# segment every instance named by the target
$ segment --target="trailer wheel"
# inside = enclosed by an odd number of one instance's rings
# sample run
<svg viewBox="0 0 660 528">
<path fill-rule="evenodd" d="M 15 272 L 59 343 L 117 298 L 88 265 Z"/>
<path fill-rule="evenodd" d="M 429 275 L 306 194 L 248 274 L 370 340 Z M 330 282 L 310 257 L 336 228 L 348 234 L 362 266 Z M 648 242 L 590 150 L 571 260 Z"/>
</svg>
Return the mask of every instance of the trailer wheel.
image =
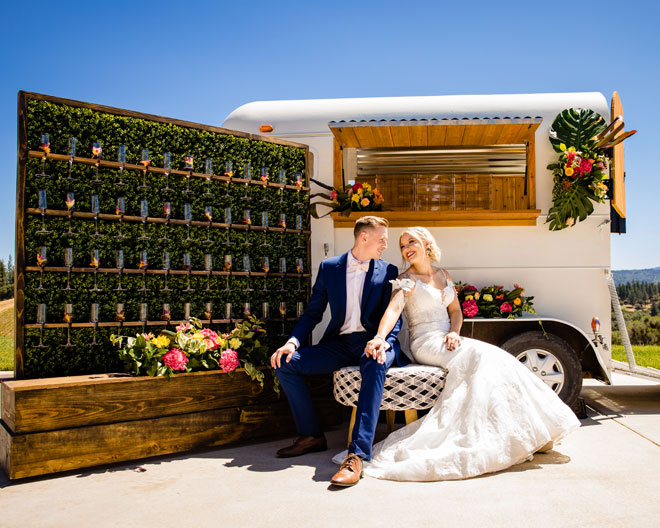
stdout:
<svg viewBox="0 0 660 528">
<path fill-rule="evenodd" d="M 582 372 L 581 365 L 575 353 L 567 342 L 555 335 L 536 331 L 530 331 L 512 337 L 503 344 L 502 348 L 513 355 L 556 393 L 569 407 L 576 401 L 582 386 Z"/>
</svg>

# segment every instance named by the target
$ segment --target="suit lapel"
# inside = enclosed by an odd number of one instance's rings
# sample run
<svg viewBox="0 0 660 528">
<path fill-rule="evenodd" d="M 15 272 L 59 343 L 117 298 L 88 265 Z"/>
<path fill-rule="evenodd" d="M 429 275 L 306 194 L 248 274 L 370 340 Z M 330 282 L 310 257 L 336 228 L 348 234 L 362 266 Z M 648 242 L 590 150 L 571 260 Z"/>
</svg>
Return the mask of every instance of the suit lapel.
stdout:
<svg viewBox="0 0 660 528">
<path fill-rule="evenodd" d="M 338 300 L 336 316 L 333 318 L 339 321 L 340 326 L 345 319 L 346 313 L 347 298 L 346 295 L 346 276 L 347 260 L 348 254 L 346 253 L 339 257 L 338 263 L 335 269 L 335 279 L 337 299 Z"/>
</svg>

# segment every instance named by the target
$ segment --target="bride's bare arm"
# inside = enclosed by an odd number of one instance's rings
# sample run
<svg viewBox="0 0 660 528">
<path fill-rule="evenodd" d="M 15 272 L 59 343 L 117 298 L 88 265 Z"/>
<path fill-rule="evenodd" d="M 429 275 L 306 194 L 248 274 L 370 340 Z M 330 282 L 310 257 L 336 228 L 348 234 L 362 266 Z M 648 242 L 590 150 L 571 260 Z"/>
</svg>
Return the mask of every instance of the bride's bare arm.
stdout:
<svg viewBox="0 0 660 528">
<path fill-rule="evenodd" d="M 447 308 L 448 313 L 450 320 L 450 329 L 444 340 L 449 350 L 453 350 L 460 345 L 460 331 L 462 326 L 463 318 L 458 296 L 454 288 L 454 298 Z M 449 274 L 445 271 L 446 276 L 448 280 L 452 280 Z"/>
</svg>

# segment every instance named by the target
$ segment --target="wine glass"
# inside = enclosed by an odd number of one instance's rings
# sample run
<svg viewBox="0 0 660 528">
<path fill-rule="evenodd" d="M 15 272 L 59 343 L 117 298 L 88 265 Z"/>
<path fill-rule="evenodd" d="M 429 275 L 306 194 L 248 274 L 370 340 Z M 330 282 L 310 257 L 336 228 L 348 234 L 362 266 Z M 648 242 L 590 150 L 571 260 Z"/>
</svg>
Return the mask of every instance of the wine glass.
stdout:
<svg viewBox="0 0 660 528">
<path fill-rule="evenodd" d="M 224 255 L 224 259 L 223 272 L 227 272 L 226 277 L 226 285 L 223 291 L 228 291 L 230 290 L 229 285 L 229 280 L 231 275 L 232 265 L 232 256 L 228 254 Z"/>
<path fill-rule="evenodd" d="M 296 187 L 297 195 L 297 204 L 301 206 L 300 197 L 301 191 L 303 186 L 302 173 L 300 172 L 296 172 L 295 174 L 295 178 L 294 183 Z"/>
<path fill-rule="evenodd" d="M 286 258 L 284 257 L 280 257 L 279 261 L 279 265 L 281 278 L 281 284 L 280 293 L 283 293 L 287 291 L 284 287 L 284 280 L 286 273 Z"/>
<path fill-rule="evenodd" d="M 122 232 L 122 225 L 123 219 L 125 212 L 125 197 L 118 197 L 116 204 L 115 214 L 119 216 L 119 233 L 113 238 L 122 239 L 126 237 Z"/>
<path fill-rule="evenodd" d="M 97 274 L 100 263 L 99 258 L 99 249 L 91 249 L 91 260 L 90 264 L 94 269 L 94 287 L 89 291 L 97 292 L 103 290 L 97 287 Z"/>
<path fill-rule="evenodd" d="M 91 182 L 97 184 L 102 182 L 98 176 L 100 161 L 102 158 L 102 141 L 95 141 L 92 145 L 92 159 L 96 159 L 95 168 L 95 177 Z"/>
<path fill-rule="evenodd" d="M 264 272 L 267 276 L 264 276 L 264 285 L 263 289 L 264 293 L 269 291 L 267 287 L 268 281 L 267 275 L 270 269 L 270 265 L 269 258 L 268 256 L 264 256 L 262 261 L 262 265 L 261 267 Z"/>
<path fill-rule="evenodd" d="M 118 275 L 119 279 L 118 283 L 118 287 L 113 290 L 115 291 L 123 291 L 126 289 L 121 286 L 121 279 L 124 267 L 124 253 L 121 249 L 115 251 L 115 267 L 119 270 Z"/>
<path fill-rule="evenodd" d="M 98 232 L 98 219 L 100 211 L 99 198 L 98 194 L 92 194 L 91 197 L 91 211 L 94 215 L 95 228 L 95 232 L 90 236 L 95 237 L 104 236 Z"/>
<path fill-rule="evenodd" d="M 251 306 L 249 302 L 245 302 L 243 306 L 243 315 L 244 319 L 249 319 L 249 318 L 251 314 Z"/>
<path fill-rule="evenodd" d="M 119 171 L 119 181 L 114 184 L 117 186 L 123 186 L 127 185 L 123 181 L 123 174 L 124 168 L 126 161 L 126 145 L 120 145 L 118 149 L 118 153 L 117 160 L 120 164 Z"/>
<path fill-rule="evenodd" d="M 278 173 L 278 182 L 280 186 L 281 186 L 279 190 L 280 198 L 280 205 L 282 205 L 284 201 L 284 192 L 286 184 L 286 171 L 281 169 Z"/>
<path fill-rule="evenodd" d="M 45 228 L 45 218 L 47 207 L 47 197 L 45 188 L 38 191 L 38 205 L 41 212 L 42 222 L 42 226 L 40 230 L 36 231 L 37 234 L 49 234 L 52 232 Z"/>
<path fill-rule="evenodd" d="M 166 151 L 163 155 L 163 167 L 165 170 L 165 178 L 166 176 L 165 187 L 161 190 L 168 192 L 172 190 L 169 186 L 169 177 L 171 170 L 171 153 Z"/>
<path fill-rule="evenodd" d="M 204 263 L 205 269 L 207 273 L 207 284 L 205 292 L 206 291 L 210 291 L 210 277 L 212 273 L 213 266 L 212 255 L 210 254 L 205 254 L 204 259 Z"/>
<path fill-rule="evenodd" d="M 191 304 L 190 302 L 186 302 L 185 304 L 184 302 L 184 318 L 187 322 L 190 318 L 191 316 Z"/>
<path fill-rule="evenodd" d="M 164 251 L 162 254 L 162 267 L 165 272 L 165 279 L 164 286 L 161 291 L 171 291 L 167 284 L 170 267 L 170 257 L 168 251 Z"/>
<path fill-rule="evenodd" d="M 165 221 L 163 231 L 163 236 L 158 240 L 163 241 L 168 241 L 167 232 L 169 223 L 171 216 L 171 206 L 170 202 L 165 202 L 163 206 L 163 216 L 165 217 Z"/>
<path fill-rule="evenodd" d="M 208 301 L 205 305 L 204 316 L 206 320 L 208 320 L 209 324 L 212 324 L 212 315 L 213 317 L 212 303 Z"/>
<path fill-rule="evenodd" d="M 125 313 L 124 304 L 122 303 L 117 303 L 116 306 L 114 320 L 120 323 L 120 328 L 122 328 L 125 320 Z"/>
<path fill-rule="evenodd" d="M 232 180 L 233 174 L 232 165 L 232 161 L 227 161 L 225 164 L 224 176 L 229 178 L 226 183 L 225 188 L 225 193 L 223 197 L 226 203 L 231 199 L 230 191 L 230 187 Z"/>
<path fill-rule="evenodd" d="M 204 242 L 208 244 L 210 244 L 214 241 L 210 238 L 210 230 L 212 226 L 213 213 L 213 209 L 212 206 L 208 205 L 205 208 L 204 214 L 208 221 L 209 222 L 207 228 L 207 237 L 205 241 Z"/>
<path fill-rule="evenodd" d="M 143 329 L 143 334 L 146 330 L 146 326 L 148 321 L 148 304 L 146 303 L 140 303 L 139 315 L 139 319 L 142 323 Z"/>
<path fill-rule="evenodd" d="M 296 215 L 296 229 L 298 232 L 297 240 L 297 244 L 296 247 L 300 249 L 304 247 L 302 246 L 301 245 L 301 240 L 304 236 L 303 231 L 303 219 L 302 215 Z"/>
<path fill-rule="evenodd" d="M 260 175 L 260 180 L 261 180 L 263 184 L 263 188 L 266 189 L 269 179 L 269 173 L 267 168 L 266 167 L 262 167 Z M 267 197 L 265 192 L 262 193 L 263 196 L 262 201 L 267 201 Z"/>
<path fill-rule="evenodd" d="M 40 150 L 44 152 L 42 159 L 42 169 L 41 173 L 36 175 L 37 177 L 46 178 L 50 178 L 50 175 L 45 173 L 45 165 L 48 155 L 50 152 L 50 140 L 49 135 L 49 133 L 41 134 Z"/>
<path fill-rule="evenodd" d="M 45 266 L 47 263 L 47 246 L 39 246 L 37 254 L 37 264 L 40 269 L 40 281 L 37 290 L 47 290 L 43 287 L 42 282 L 43 271 Z"/>
<path fill-rule="evenodd" d="M 73 178 L 71 175 L 72 167 L 76 153 L 77 139 L 74 137 L 68 137 L 68 153 L 69 157 L 68 164 L 68 173 L 67 180 L 74 181 L 78 178 Z"/>
<path fill-rule="evenodd" d="M 263 228 L 264 236 L 262 246 L 265 247 L 270 247 L 270 243 L 268 241 L 268 237 L 267 232 L 268 234 L 269 220 L 269 216 L 267 211 L 265 211 L 261 213 L 261 224 Z"/>
<path fill-rule="evenodd" d="M 64 346 L 68 348 L 76 346 L 70 342 L 70 331 L 72 322 L 74 318 L 73 313 L 73 305 L 70 303 L 66 303 L 64 306 L 64 316 L 63 320 L 67 323 L 67 342 Z"/>
<path fill-rule="evenodd" d="M 296 317 L 299 319 L 302 315 L 304 311 L 303 307 L 304 307 L 303 303 L 302 301 L 298 301 L 296 304 Z"/>
<path fill-rule="evenodd" d="M 141 154 L 141 159 L 140 163 L 143 167 L 143 177 L 142 184 L 139 188 L 143 190 L 147 190 L 151 188 L 146 183 L 147 167 L 151 164 L 150 160 L 148 148 L 143 148 Z"/>
<path fill-rule="evenodd" d="M 193 240 L 190 236 L 190 230 L 192 218 L 192 213 L 191 204 L 189 203 L 185 203 L 184 206 L 184 219 L 187 223 L 187 236 L 185 240 L 186 242 Z"/>
<path fill-rule="evenodd" d="M 187 171 L 185 178 L 186 178 L 186 189 L 183 191 L 186 193 L 194 192 L 189 189 L 189 182 L 193 172 L 194 164 L 194 156 L 189 155 L 184 157 L 184 170 Z"/>
<path fill-rule="evenodd" d="M 230 327 L 232 320 L 232 304 L 230 303 L 225 303 L 225 319 L 227 322 L 227 332 L 229 332 Z"/>
<path fill-rule="evenodd" d="M 139 291 L 143 292 L 150 291 L 146 286 L 146 278 L 147 270 L 149 265 L 147 251 L 143 250 L 139 252 L 139 262 L 138 266 L 141 271 L 142 269 L 143 279 L 143 283 L 142 287 Z"/>
<path fill-rule="evenodd" d="M 245 239 L 243 243 L 243 245 L 247 246 L 251 244 L 250 243 L 248 237 L 252 222 L 251 221 L 251 214 L 249 209 L 245 209 L 244 211 L 243 218 L 243 224 L 247 226 L 247 228 L 245 231 Z"/>
<path fill-rule="evenodd" d="M 250 274 L 251 276 L 251 268 L 250 257 L 246 255 L 246 256 L 243 257 L 243 271 L 247 273 L 247 285 L 246 292 L 250 292 L 254 291 L 251 287 Z"/>
<path fill-rule="evenodd" d="M 262 302 L 262 318 L 265 322 L 266 321 L 269 319 L 269 303 L 267 302 Z"/>
<path fill-rule="evenodd" d="M 165 321 L 166 323 L 166 328 L 171 318 L 171 313 L 170 304 L 166 303 L 165 302 L 162 306 L 162 312 L 161 319 Z"/>
<path fill-rule="evenodd" d="M 46 322 L 46 304 L 41 303 L 37 305 L 37 322 L 40 326 L 40 335 L 39 344 L 35 346 L 38 348 L 46 348 L 46 345 L 43 344 L 43 338 L 44 326 Z"/>
<path fill-rule="evenodd" d="M 70 278 L 71 270 L 73 266 L 73 251 L 70 247 L 64 249 L 64 264 L 67 269 L 67 286 L 62 290 L 69 291 L 74 289 L 70 287 Z"/>
<path fill-rule="evenodd" d="M 231 210 L 230 206 L 224 209 L 224 219 L 226 226 L 227 233 L 226 244 L 228 245 L 230 242 L 230 231 L 232 219 Z"/>
<path fill-rule="evenodd" d="M 98 346 L 101 344 L 96 341 L 96 336 L 99 320 L 99 303 L 92 303 L 90 306 L 90 322 L 94 325 L 92 346 Z"/>
<path fill-rule="evenodd" d="M 207 158 L 205 161 L 206 191 L 203 196 L 213 196 L 213 193 L 210 192 L 210 187 L 213 171 L 213 162 L 211 158 Z"/>
<path fill-rule="evenodd" d="M 71 230 L 71 219 L 75 206 L 75 196 L 73 192 L 70 191 L 66 193 L 65 202 L 67 210 L 68 224 L 68 230 L 63 234 L 69 236 L 74 236 L 77 234 Z"/>
<path fill-rule="evenodd" d="M 248 163 L 246 168 L 244 165 L 244 172 L 243 176 L 245 180 L 244 189 L 243 201 L 244 200 L 249 200 L 249 187 L 250 183 L 249 182 L 251 179 L 251 170 L 249 165 Z"/>
<path fill-rule="evenodd" d="M 281 318 L 281 332 L 278 336 L 286 336 L 285 330 L 286 316 L 286 302 L 282 301 L 279 304 L 279 311 Z"/>
<path fill-rule="evenodd" d="M 303 259 L 301 258 L 297 258 L 296 261 L 296 270 L 298 274 L 298 286 L 297 291 L 301 291 L 301 280 L 304 269 L 303 264 Z"/>
<path fill-rule="evenodd" d="M 287 225 L 286 222 L 286 214 L 284 213 L 280 213 L 280 216 L 278 224 L 283 230 L 282 231 L 280 239 L 280 247 L 284 246 L 284 240 L 286 232 Z"/>
<path fill-rule="evenodd" d="M 191 260 L 190 253 L 183 253 L 183 264 L 182 266 L 184 270 L 188 271 L 187 278 L 187 288 L 183 291 L 190 292 L 194 291 L 190 284 L 190 280 L 192 269 L 192 265 Z"/>
<path fill-rule="evenodd" d="M 139 240 L 149 240 L 150 238 L 146 233 L 146 227 L 148 215 L 148 203 L 147 199 L 140 200 L 140 215 L 142 218 L 142 234 L 139 238 Z"/>
</svg>

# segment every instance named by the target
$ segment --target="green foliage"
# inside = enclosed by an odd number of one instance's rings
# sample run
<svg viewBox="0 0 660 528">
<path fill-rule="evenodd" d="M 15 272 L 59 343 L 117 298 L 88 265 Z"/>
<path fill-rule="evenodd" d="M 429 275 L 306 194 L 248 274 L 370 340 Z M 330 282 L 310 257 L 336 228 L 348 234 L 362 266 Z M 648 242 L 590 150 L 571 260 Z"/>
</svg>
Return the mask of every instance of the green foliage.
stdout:
<svg viewBox="0 0 660 528">
<path fill-rule="evenodd" d="M 5 371 L 10 371 L 14 369 L 14 339 L 11 337 L 0 337 L 0 370 Z"/>
<path fill-rule="evenodd" d="M 204 255 L 212 254 L 214 269 L 221 270 L 225 254 L 232 255 L 233 271 L 242 271 L 243 256 L 250 256 L 251 271 L 261 271 L 262 257 L 269 256 L 271 271 L 278 271 L 279 257 L 285 257 L 289 273 L 295 270 L 296 258 L 303 257 L 304 271 L 308 273 L 307 238 L 291 231 L 285 234 L 260 230 L 261 212 L 268 212 L 270 225 L 275 226 L 282 212 L 291 228 L 297 215 L 302 215 L 304 230 L 309 228 L 309 197 L 307 193 L 261 186 L 186 178 L 147 172 L 145 182 L 150 188 L 141 190 L 143 171 L 124 170 L 122 175 L 123 187 L 116 186 L 120 171 L 100 168 L 97 174 L 102 183 L 94 183 L 96 169 L 92 166 L 48 159 L 44 170 L 53 177 L 41 179 L 42 160 L 29 158 L 26 164 L 25 207 L 38 208 L 38 190 L 45 189 L 49 208 L 64 210 L 67 191 L 75 194 L 75 211 L 91 211 L 91 195 L 98 194 L 101 213 L 114 214 L 117 197 L 126 197 L 126 215 L 140 216 L 140 200 L 147 199 L 150 217 L 162 216 L 163 203 L 171 202 L 172 218 L 183 219 L 184 204 L 191 203 L 193 220 L 204 221 L 205 206 L 213 207 L 213 222 L 224 222 L 224 208 L 231 208 L 233 223 L 241 223 L 245 208 L 251 211 L 253 227 L 249 232 L 185 225 L 111 221 L 71 218 L 71 229 L 77 236 L 66 236 L 70 221 L 65 217 L 45 216 L 44 225 L 52 233 L 41 236 L 42 217 L 28 214 L 24 222 L 26 265 L 34 267 L 39 246 L 47 247 L 47 266 L 63 266 L 65 248 L 72 247 L 74 267 L 90 266 L 91 250 L 98 249 L 101 269 L 115 267 L 115 250 L 123 249 L 126 269 L 138 269 L 140 251 L 147 250 L 150 269 L 161 269 L 162 252 L 169 251 L 172 269 L 181 269 L 184 253 L 189 253 L 194 270 L 204 270 Z M 126 321 L 138 320 L 140 303 L 148 303 L 148 320 L 160 320 L 164 303 L 170 304 L 172 320 L 183 320 L 184 303 L 191 303 L 191 316 L 203 318 L 205 303 L 213 303 L 214 319 L 224 318 L 225 303 L 232 303 L 232 318 L 242 318 L 243 304 L 249 302 L 254 313 L 261 314 L 262 303 L 269 302 L 272 317 L 280 301 L 286 301 L 290 318 L 298 302 L 307 300 L 308 278 L 252 277 L 241 277 L 190 275 L 191 292 L 187 292 L 188 276 L 170 274 L 167 283 L 171 291 L 163 291 L 164 275 L 123 274 L 120 281 L 126 291 L 117 291 L 119 274 L 98 273 L 96 279 L 101 292 L 92 292 L 94 273 L 72 273 L 68 279 L 72 290 L 66 292 L 67 273 L 30 271 L 25 274 L 25 323 L 36 323 L 37 304 L 47 304 L 47 323 L 62 322 L 64 304 L 73 303 L 74 322 L 88 322 L 91 303 L 99 303 L 99 319 L 103 322 L 113 321 L 117 303 L 124 303 Z M 68 137 L 78 138 L 77 156 L 90 157 L 92 142 L 103 140 L 103 159 L 116 160 L 119 145 L 126 145 L 127 163 L 139 163 L 142 148 L 148 148 L 153 165 L 162 166 L 163 152 L 171 152 L 172 169 L 181 169 L 185 155 L 193 155 L 195 171 L 204 172 L 205 158 L 212 158 L 215 173 L 222 173 L 226 162 L 231 160 L 235 176 L 242 177 L 243 163 L 251 163 L 253 179 L 258 179 L 260 167 L 267 167 L 271 176 L 285 169 L 288 184 L 295 184 L 295 173 L 305 170 L 305 149 L 85 109 L 29 99 L 27 122 L 28 150 L 38 150 L 42 133 L 49 133 L 52 153 L 67 153 Z M 127 331 L 117 326 L 96 329 L 98 346 L 92 346 L 93 328 L 70 328 L 70 339 L 76 348 L 65 348 L 67 329 L 44 329 L 42 341 L 46 348 L 38 348 L 40 330 L 26 329 L 25 377 L 36 377 L 110 372 L 122 369 L 116 348 L 110 343 L 109 336 Z M 272 348 L 282 340 L 280 322 L 268 321 L 268 336 L 259 342 Z M 211 325 L 218 332 L 230 331 L 226 324 Z M 41 279 L 45 291 L 37 290 Z M 285 332 L 290 330 L 292 323 L 286 322 Z M 75 181 L 68 181 L 69 168 Z M 166 231 L 169 240 L 161 240 Z M 140 291 L 145 283 L 149 291 Z M 116 238 L 120 231 L 126 238 Z M 102 236 L 95 237 L 96 227 Z"/>
<path fill-rule="evenodd" d="M 559 152 L 563 151 L 560 147 L 562 143 L 567 146 L 572 146 L 581 151 L 588 150 L 593 150 L 595 142 L 592 138 L 608 126 L 602 116 L 590 109 L 572 108 L 564 110 L 557 115 L 549 131 L 550 141 L 555 151 Z"/>
<path fill-rule="evenodd" d="M 656 345 L 633 345 L 633 355 L 638 366 L 645 367 L 651 367 L 656 369 L 660 369 L 660 346 Z M 612 358 L 618 361 L 627 362 L 627 357 L 624 349 L 622 345 L 613 345 L 612 350 Z"/>
</svg>

